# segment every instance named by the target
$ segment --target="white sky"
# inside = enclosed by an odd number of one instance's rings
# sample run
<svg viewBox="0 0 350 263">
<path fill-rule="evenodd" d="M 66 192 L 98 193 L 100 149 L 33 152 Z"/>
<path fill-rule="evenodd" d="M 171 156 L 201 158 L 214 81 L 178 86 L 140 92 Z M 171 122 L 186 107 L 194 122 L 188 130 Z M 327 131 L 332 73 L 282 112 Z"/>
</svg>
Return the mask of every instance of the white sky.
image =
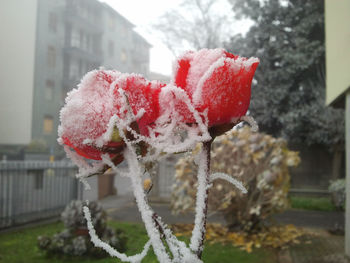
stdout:
<svg viewBox="0 0 350 263">
<path fill-rule="evenodd" d="M 161 41 L 159 37 L 159 33 L 152 32 L 151 25 L 156 22 L 158 18 L 168 10 L 175 7 L 183 1 L 181 0 L 100 0 L 108 4 L 135 25 L 135 30 L 143 36 L 152 46 L 150 53 L 150 71 L 161 73 L 167 75 L 171 75 L 172 62 L 174 59 L 173 55 Z M 247 31 L 247 24 L 238 23 L 235 31 Z M 231 11 L 228 7 L 228 3 L 224 0 L 219 3 L 223 5 L 222 11 Z"/>
</svg>

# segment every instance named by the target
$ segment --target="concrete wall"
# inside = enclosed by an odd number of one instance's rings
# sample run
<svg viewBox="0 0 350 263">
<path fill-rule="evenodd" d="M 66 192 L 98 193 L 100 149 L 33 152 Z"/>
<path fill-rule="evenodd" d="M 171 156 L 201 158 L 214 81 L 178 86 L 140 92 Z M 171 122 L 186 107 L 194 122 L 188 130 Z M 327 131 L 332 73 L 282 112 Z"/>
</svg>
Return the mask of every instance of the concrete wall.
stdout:
<svg viewBox="0 0 350 263">
<path fill-rule="evenodd" d="M 30 142 L 31 138 L 32 107 L 33 103 L 34 68 L 35 52 L 35 44 L 37 8 L 37 0 L 12 0 L 10 1 L 0 1 L 0 15 L 1 19 L 0 28 L 1 37 L 0 46 L 0 59 L 1 63 L 0 74 L 0 144 L 26 144 Z"/>
<path fill-rule="evenodd" d="M 326 103 L 330 104 L 339 96 L 350 87 L 350 75 L 349 71 L 350 67 L 350 17 L 349 15 L 350 11 L 350 0 L 325 0 L 325 13 L 326 45 L 326 62 L 327 78 Z"/>
<path fill-rule="evenodd" d="M 328 190 L 329 183 L 332 179 L 333 159 L 333 155 L 326 147 L 318 145 L 310 146 L 295 145 L 291 145 L 288 147 L 295 151 L 298 151 L 301 159 L 300 163 L 297 167 L 290 169 L 291 179 L 291 189 L 307 189 L 324 190 Z M 340 177 L 344 177 L 345 173 L 344 168 L 340 172 Z"/>
</svg>

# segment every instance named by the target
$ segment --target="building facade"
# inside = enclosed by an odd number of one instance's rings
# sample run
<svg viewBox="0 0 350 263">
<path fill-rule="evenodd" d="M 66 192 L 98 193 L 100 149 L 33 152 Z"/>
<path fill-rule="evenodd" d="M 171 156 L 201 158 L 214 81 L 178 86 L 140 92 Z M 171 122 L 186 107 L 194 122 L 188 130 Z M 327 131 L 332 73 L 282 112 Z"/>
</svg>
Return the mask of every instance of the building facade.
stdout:
<svg viewBox="0 0 350 263">
<path fill-rule="evenodd" d="M 24 156 L 18 152 L 24 149 L 24 145 L 29 145 L 29 150 L 46 150 L 49 154 L 58 153 L 60 148 L 57 144 L 57 129 L 59 122 L 59 111 L 63 104 L 67 93 L 78 84 L 83 75 L 89 71 L 101 67 L 117 69 L 122 72 L 134 72 L 142 74 L 147 77 L 149 73 L 149 54 L 150 46 L 145 39 L 133 30 L 134 25 L 109 6 L 96 0 L 15 0 L 1 2 L 0 7 L 5 19 L 0 27 L 8 37 L 3 39 L 5 46 L 1 48 L 2 65 L 0 97 L 1 102 L 0 133 L 0 159 L 5 155 L 9 155 L 10 159 L 20 159 Z M 22 95 L 19 100 L 15 99 L 18 92 Z M 9 68 L 4 61 L 13 62 Z M 12 52 L 7 52 L 13 48 L 17 49 Z M 26 78 L 22 78 L 24 69 Z"/>
<path fill-rule="evenodd" d="M 326 58 L 326 104 L 337 107 L 341 107 L 345 109 L 345 139 L 346 143 L 345 147 L 346 151 L 346 181 L 345 234 L 345 254 L 350 258 L 350 69 L 350 26 L 349 28 L 350 18 L 349 14 L 350 10 L 350 0 L 340 0 L 336 1 L 330 0 L 325 0 L 325 12 Z"/>
</svg>

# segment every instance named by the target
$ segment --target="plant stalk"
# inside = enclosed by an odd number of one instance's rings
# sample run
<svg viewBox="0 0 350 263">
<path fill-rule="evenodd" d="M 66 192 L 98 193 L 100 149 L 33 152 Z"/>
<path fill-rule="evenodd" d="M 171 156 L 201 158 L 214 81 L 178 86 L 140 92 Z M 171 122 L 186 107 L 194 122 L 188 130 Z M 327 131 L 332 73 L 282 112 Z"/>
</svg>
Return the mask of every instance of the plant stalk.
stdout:
<svg viewBox="0 0 350 263">
<path fill-rule="evenodd" d="M 133 175 L 129 178 L 131 178 L 132 185 L 137 205 L 141 214 L 142 219 L 145 225 L 147 233 L 150 238 L 152 245 L 154 251 L 159 261 L 164 262 L 171 262 L 171 260 L 161 239 L 161 235 L 153 217 L 154 213 L 148 204 L 146 196 L 143 188 L 141 175 L 142 175 L 138 162 L 136 155 L 128 149 L 125 152 L 126 161 L 127 160 L 130 168 Z"/>
<path fill-rule="evenodd" d="M 206 232 L 206 228 L 208 208 L 208 199 L 210 180 L 210 168 L 211 146 L 214 139 L 203 143 L 203 147 L 199 162 L 198 171 L 198 186 L 196 202 L 196 208 L 195 225 L 192 234 L 190 247 L 196 254 L 199 259 L 201 259 L 205 237 Z"/>
</svg>

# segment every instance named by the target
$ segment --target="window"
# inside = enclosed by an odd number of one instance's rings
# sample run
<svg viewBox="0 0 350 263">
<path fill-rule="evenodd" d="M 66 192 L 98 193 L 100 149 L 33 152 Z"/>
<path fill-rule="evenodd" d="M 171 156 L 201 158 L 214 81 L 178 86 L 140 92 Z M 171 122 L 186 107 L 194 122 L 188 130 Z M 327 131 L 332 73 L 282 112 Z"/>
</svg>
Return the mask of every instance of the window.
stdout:
<svg viewBox="0 0 350 263">
<path fill-rule="evenodd" d="M 110 30 L 114 30 L 115 28 L 115 21 L 113 16 L 111 15 L 109 15 L 108 18 L 108 25 Z"/>
<path fill-rule="evenodd" d="M 45 97 L 47 100 L 51 100 L 53 99 L 54 89 L 54 81 L 50 80 L 47 80 L 46 83 L 45 93 Z"/>
<path fill-rule="evenodd" d="M 51 134 L 53 131 L 53 117 L 48 115 L 44 117 L 43 128 L 43 132 L 46 134 Z"/>
<path fill-rule="evenodd" d="M 69 78 L 72 80 L 76 80 L 80 78 L 79 68 L 79 64 L 78 61 L 74 60 L 72 60 L 70 61 L 69 70 Z"/>
<path fill-rule="evenodd" d="M 89 50 L 88 45 L 89 45 L 88 42 L 89 35 L 88 34 L 84 34 L 83 43 L 82 41 L 81 46 L 83 49 L 88 51 Z"/>
<path fill-rule="evenodd" d="M 87 35 L 86 39 L 87 45 L 86 43 L 87 47 L 86 50 L 88 51 L 92 51 L 91 38 L 91 36 L 89 35 Z"/>
<path fill-rule="evenodd" d="M 48 20 L 49 26 L 49 30 L 54 33 L 56 33 L 57 29 L 57 17 L 55 13 L 51 12 L 49 14 L 49 22 Z"/>
<path fill-rule="evenodd" d="M 51 46 L 48 46 L 47 57 L 47 62 L 48 66 L 53 68 L 54 66 L 55 68 L 56 62 L 56 52 L 55 47 Z"/>
<path fill-rule="evenodd" d="M 126 38 L 127 36 L 127 31 L 128 29 L 126 25 L 124 24 L 122 24 L 121 27 L 121 34 L 122 38 Z"/>
<path fill-rule="evenodd" d="M 77 47 L 79 47 L 79 44 L 81 48 L 82 47 L 84 42 L 84 38 L 85 36 L 83 31 L 81 29 L 79 32 L 79 43 L 77 43 Z"/>
<path fill-rule="evenodd" d="M 83 2 L 85 1 L 81 1 L 77 3 L 78 13 L 80 16 L 85 18 L 89 18 L 88 15 L 88 8 L 86 4 Z"/>
<path fill-rule="evenodd" d="M 83 39 L 84 35 L 83 37 L 83 32 L 81 31 L 77 31 L 79 30 L 72 29 L 71 36 L 71 47 L 75 47 L 80 48 L 81 43 L 81 39 Z"/>
<path fill-rule="evenodd" d="M 83 76 L 85 72 L 84 71 L 83 67 L 83 63 L 82 59 L 79 59 L 79 75 Z"/>
<path fill-rule="evenodd" d="M 121 60 L 124 64 L 127 60 L 127 55 L 125 50 L 122 50 L 121 55 Z"/>
<path fill-rule="evenodd" d="M 108 48 L 109 56 L 114 56 L 114 42 L 113 41 L 109 41 Z"/>
</svg>

